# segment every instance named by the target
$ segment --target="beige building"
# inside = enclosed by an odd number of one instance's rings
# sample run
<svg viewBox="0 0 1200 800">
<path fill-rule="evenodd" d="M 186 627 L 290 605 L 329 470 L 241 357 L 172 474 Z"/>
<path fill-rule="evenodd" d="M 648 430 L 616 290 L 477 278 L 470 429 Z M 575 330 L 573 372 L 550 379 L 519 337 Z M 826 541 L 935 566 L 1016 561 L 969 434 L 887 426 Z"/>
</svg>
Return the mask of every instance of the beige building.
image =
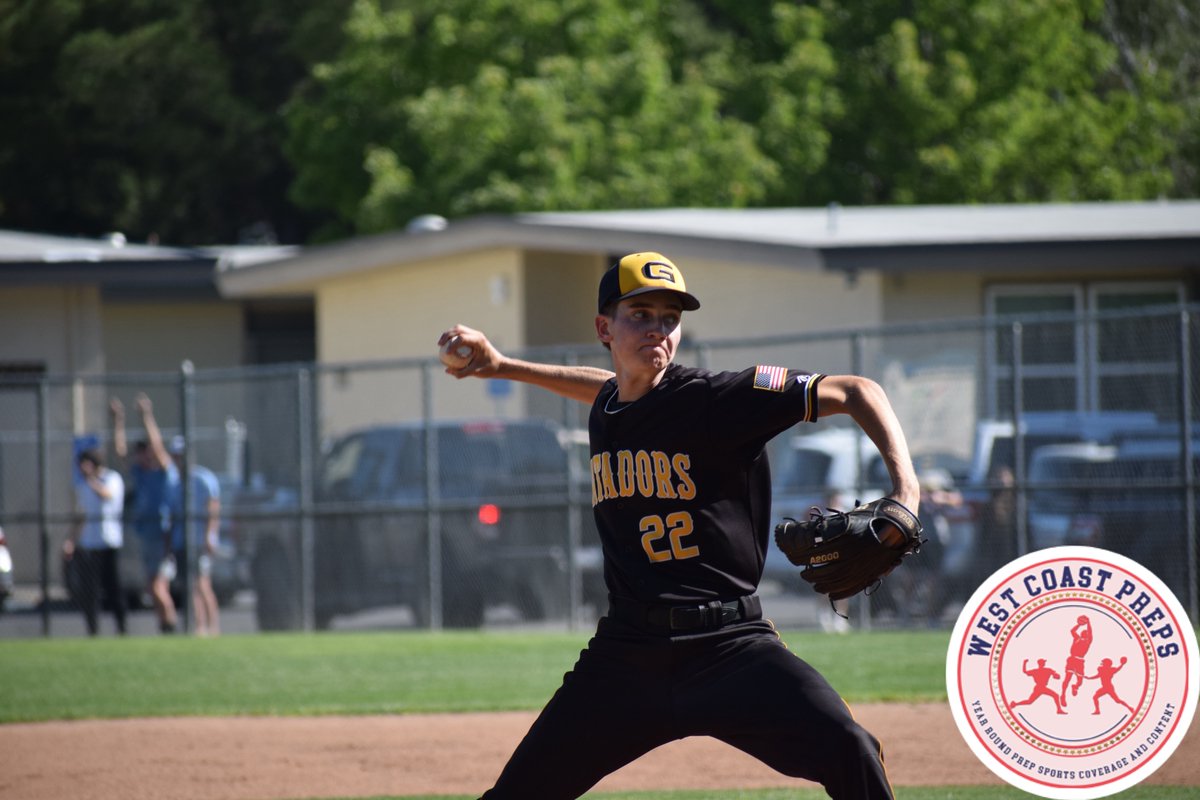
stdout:
<svg viewBox="0 0 1200 800">
<path fill-rule="evenodd" d="M 671 209 L 483 216 L 306 248 L 251 247 L 192 249 L 129 244 L 118 236 L 92 241 L 0 231 L 0 375 L 105 375 L 176 371 L 186 358 L 199 369 L 314 359 L 326 366 L 398 359 L 431 360 L 438 332 L 459 321 L 483 329 L 507 352 L 574 344 L 598 364 L 607 363 L 592 331 L 596 285 L 604 269 L 620 254 L 658 249 L 679 264 L 705 308 L 687 318 L 686 336 L 694 343 L 801 332 L 850 330 L 1036 311 L 1081 311 L 1189 301 L 1196 297 L 1194 274 L 1200 266 L 1200 201 L 1138 203 L 803 209 Z M 414 416 L 421 405 L 415 384 L 369 392 L 339 391 L 336 379 L 321 387 L 327 430 Z M 490 413 L 495 404 L 482 385 L 453 391 L 438 383 L 437 409 L 448 416 Z M 550 400 L 516 386 L 507 402 L 511 414 L 540 411 Z M 95 428 L 100 421 L 79 419 L 76 430 Z"/>
<path fill-rule="evenodd" d="M 687 209 L 531 214 L 475 218 L 310 248 L 284 259 L 221 267 L 217 278 L 223 295 L 234 300 L 299 294 L 314 298 L 317 355 L 324 364 L 383 359 L 432 357 L 438 333 L 458 321 L 485 330 L 502 349 L 516 351 L 555 345 L 594 343 L 595 286 L 604 269 L 623 253 L 655 249 L 676 261 L 704 308 L 686 319 L 686 337 L 699 342 L 807 331 L 842 330 L 1037 311 L 1089 311 L 1121 306 L 1187 302 L 1195 297 L 1194 276 L 1200 265 L 1200 201 L 1177 202 L 921 207 L 727 210 Z M 484 413 L 490 406 L 483 388 L 439 394 L 439 409 L 452 414 Z M 363 408 L 332 410 L 348 423 L 377 421 L 381 412 Z M 545 401 L 516 387 L 516 397 L 528 410 Z M 322 399 L 336 407 L 336 391 Z M 603 351 L 595 347 L 597 363 L 605 363 Z"/>
<path fill-rule="evenodd" d="M 218 259 L 242 265 L 262 258 L 278 258 L 296 252 L 290 247 L 181 248 L 129 243 L 118 233 L 102 239 L 85 239 L 0 231 L 0 374 L 98 375 L 108 373 L 175 371 L 186 358 L 199 368 L 236 366 L 288 355 L 304 357 L 312 351 L 301 342 L 290 355 L 284 342 L 259 334 L 256 318 L 285 315 L 309 305 L 307 300 L 274 301 L 230 300 L 219 295 L 214 279 Z"/>
</svg>

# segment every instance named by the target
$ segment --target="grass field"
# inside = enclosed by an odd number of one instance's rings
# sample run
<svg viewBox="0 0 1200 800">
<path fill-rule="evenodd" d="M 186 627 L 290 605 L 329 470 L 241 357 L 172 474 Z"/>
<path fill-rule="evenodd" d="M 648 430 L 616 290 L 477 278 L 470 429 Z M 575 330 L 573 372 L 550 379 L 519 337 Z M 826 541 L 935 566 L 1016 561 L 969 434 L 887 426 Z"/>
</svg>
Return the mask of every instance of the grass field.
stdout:
<svg viewBox="0 0 1200 800">
<path fill-rule="evenodd" d="M 149 716 L 288 715 L 355 714 L 511 710 L 533 710 L 542 707 L 586 643 L 586 634 L 401 633 L 279 634 L 201 639 L 183 637 L 11 640 L 0 646 L 0 722 Z M 920 701 L 944 699 L 944 660 L 949 634 L 942 632 L 853 634 L 836 637 L 810 632 L 783 634 L 790 647 L 829 677 L 836 688 L 850 701 Z"/>
<path fill-rule="evenodd" d="M 64 719 L 174 716 L 363 714 L 538 709 L 549 697 L 586 642 L 586 634 L 402 633 L 231 636 L 211 640 L 180 637 L 31 640 L 8 640 L 0 648 L 0 723 Z M 944 700 L 944 659 L 949 637 L 947 632 L 857 633 L 844 636 L 787 632 L 782 636 L 792 649 L 823 672 L 850 702 Z M 590 793 L 589 800 L 818 800 L 826 796 L 820 790 L 771 790 Z M 897 800 L 1017 800 L 1031 795 L 1006 787 L 899 787 Z M 1196 787 L 1142 787 L 1121 793 L 1121 800 L 1181 800 L 1198 796 Z M 468 800 L 466 795 L 440 795 L 402 800 Z"/>
</svg>

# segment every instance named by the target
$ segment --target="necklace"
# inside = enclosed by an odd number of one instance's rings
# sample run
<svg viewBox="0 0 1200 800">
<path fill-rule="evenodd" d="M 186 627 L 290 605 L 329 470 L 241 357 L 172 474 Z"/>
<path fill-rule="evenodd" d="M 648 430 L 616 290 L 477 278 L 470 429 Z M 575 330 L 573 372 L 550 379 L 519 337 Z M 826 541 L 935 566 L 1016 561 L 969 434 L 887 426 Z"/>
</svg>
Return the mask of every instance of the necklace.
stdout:
<svg viewBox="0 0 1200 800">
<path fill-rule="evenodd" d="M 605 413 L 610 414 L 616 414 L 632 405 L 632 401 L 623 403 L 618 400 L 614 405 L 614 401 L 618 396 L 618 392 L 614 392 L 606 401 L 604 408 Z"/>
</svg>

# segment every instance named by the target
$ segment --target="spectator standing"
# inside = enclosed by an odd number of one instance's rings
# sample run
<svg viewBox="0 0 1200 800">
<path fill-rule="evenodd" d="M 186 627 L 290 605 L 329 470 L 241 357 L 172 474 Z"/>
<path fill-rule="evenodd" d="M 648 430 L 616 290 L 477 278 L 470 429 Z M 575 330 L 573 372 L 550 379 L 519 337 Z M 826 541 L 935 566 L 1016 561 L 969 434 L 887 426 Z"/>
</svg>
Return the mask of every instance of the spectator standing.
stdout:
<svg viewBox="0 0 1200 800">
<path fill-rule="evenodd" d="M 987 563 L 982 566 L 981 575 L 977 576 L 980 580 L 998 566 L 1020 555 L 1017 543 L 1017 494 L 1015 486 L 1015 473 L 1012 467 L 998 464 L 988 475 L 988 485 L 991 492 L 990 503 L 985 507 L 981 522 L 981 541 L 989 542 L 991 552 L 984 556 L 990 556 Z"/>
<path fill-rule="evenodd" d="M 145 431 L 145 438 L 135 444 L 133 461 L 128 470 L 133 488 L 134 510 L 134 528 L 137 533 L 149 592 L 152 598 L 161 633 L 174 633 L 177 625 L 177 613 L 169 586 L 176 575 L 176 566 L 171 547 L 171 498 L 179 483 L 179 472 L 165 446 L 153 412 L 153 406 L 147 394 L 139 393 L 134 400 Z M 124 410 L 119 400 L 114 398 L 110 405 L 113 418 L 114 448 L 119 458 L 127 459 L 127 445 Z"/>
<path fill-rule="evenodd" d="M 219 542 L 220 516 L 220 490 L 218 478 L 209 468 L 193 463 L 187 472 L 190 491 L 191 545 L 196 555 L 197 570 L 193 582 L 193 603 L 197 636 L 219 635 L 219 609 L 211 581 L 212 559 Z M 183 562 L 186 554 L 183 485 L 182 480 L 174 485 L 170 504 L 173 522 L 172 547 L 176 561 Z M 184 472 L 184 460 L 186 456 L 186 442 L 183 436 L 174 436 L 168 448 L 178 473 Z"/>
<path fill-rule="evenodd" d="M 64 561 L 75 560 L 80 582 L 80 599 L 89 635 L 97 636 L 101 589 L 110 600 L 118 633 L 126 634 L 126 606 L 119 578 L 119 553 L 123 543 L 124 482 L 119 473 L 106 467 L 102 456 L 97 450 L 89 449 L 78 454 L 77 461 L 83 480 L 76 485 L 76 498 L 79 515 L 71 536 L 63 544 Z"/>
</svg>

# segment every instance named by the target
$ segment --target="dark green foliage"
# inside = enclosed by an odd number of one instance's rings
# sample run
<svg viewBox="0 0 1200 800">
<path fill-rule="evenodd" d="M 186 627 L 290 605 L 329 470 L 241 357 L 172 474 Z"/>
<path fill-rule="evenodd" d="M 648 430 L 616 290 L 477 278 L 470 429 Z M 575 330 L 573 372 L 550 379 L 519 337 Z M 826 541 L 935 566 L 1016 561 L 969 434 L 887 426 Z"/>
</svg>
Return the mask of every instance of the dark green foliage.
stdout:
<svg viewBox="0 0 1200 800">
<path fill-rule="evenodd" d="M 0 0 L 0 227 L 96 235 L 109 230 L 181 244 L 261 238 L 300 241 L 395 229 L 422 212 L 456 216 L 490 212 L 691 206 L 717 207 L 1110 200 L 1198 196 L 1200 181 L 1200 13 L 1179 0 L 1120 3 L 1102 0 L 975 0 L 747 3 L 730 0 L 140 0 Z"/>
<path fill-rule="evenodd" d="M 284 195 L 292 172 L 282 155 L 282 106 L 316 61 L 338 50 L 341 18 L 350 0 L 256 0 L 250 3 L 221 0 L 0 0 L 0 226 L 86 235 L 121 229 L 132 241 L 154 237 L 181 244 L 235 241 L 252 225 L 294 240 L 306 232 L 305 216 L 287 203 Z"/>
</svg>

